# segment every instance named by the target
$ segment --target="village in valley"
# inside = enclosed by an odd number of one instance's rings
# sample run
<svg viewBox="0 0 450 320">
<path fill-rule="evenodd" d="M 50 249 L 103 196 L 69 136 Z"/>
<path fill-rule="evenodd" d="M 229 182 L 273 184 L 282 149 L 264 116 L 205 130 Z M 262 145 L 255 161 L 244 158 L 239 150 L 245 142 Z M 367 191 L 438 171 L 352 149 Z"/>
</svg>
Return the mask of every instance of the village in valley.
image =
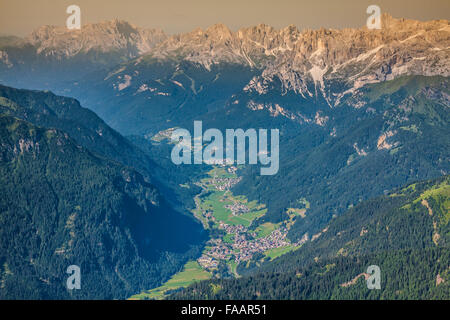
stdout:
<svg viewBox="0 0 450 320">
<path fill-rule="evenodd" d="M 203 254 L 197 261 L 201 267 L 211 272 L 218 267 L 220 262 L 225 262 L 229 267 L 232 274 L 236 275 L 236 266 L 249 261 L 256 256 L 270 260 L 280 255 L 299 247 L 306 240 L 303 239 L 297 243 L 291 243 L 287 237 L 288 231 L 294 219 L 306 210 L 300 212 L 294 211 L 289 212 L 289 220 L 277 224 L 271 223 L 265 223 L 258 226 L 254 226 L 254 221 L 264 215 L 267 209 L 262 205 L 254 201 L 249 202 L 245 197 L 233 195 L 230 189 L 242 179 L 237 176 L 237 168 L 233 166 L 215 166 L 208 174 L 207 178 L 202 179 L 198 184 L 204 191 L 196 197 L 196 208 L 194 212 L 195 216 L 202 221 L 205 227 L 220 230 L 211 234 L 217 235 L 209 240 Z"/>
<path fill-rule="evenodd" d="M 304 218 L 309 205 L 306 200 L 299 201 L 299 208 L 289 208 L 286 213 L 287 219 L 278 223 L 266 222 L 257 224 L 257 220 L 265 215 L 267 211 L 266 206 L 257 202 L 256 200 L 250 201 L 244 196 L 233 194 L 232 188 L 242 180 L 238 175 L 238 167 L 224 164 L 213 164 L 210 171 L 194 184 L 200 187 L 202 191 L 194 197 L 195 209 L 191 211 L 195 217 L 202 222 L 204 228 L 210 231 L 210 238 L 207 242 L 200 257 L 195 260 L 187 262 L 183 269 L 161 286 L 141 293 L 130 298 L 135 299 L 161 299 L 174 290 L 185 287 L 194 282 L 224 276 L 224 268 L 226 276 L 239 277 L 238 266 L 248 267 L 250 263 L 261 263 L 268 260 L 272 260 L 288 252 L 298 249 L 305 242 L 309 240 L 307 234 L 299 242 L 293 243 L 286 237 L 296 218 Z M 158 136 L 158 139 L 166 139 L 169 133 L 164 136 Z"/>
</svg>

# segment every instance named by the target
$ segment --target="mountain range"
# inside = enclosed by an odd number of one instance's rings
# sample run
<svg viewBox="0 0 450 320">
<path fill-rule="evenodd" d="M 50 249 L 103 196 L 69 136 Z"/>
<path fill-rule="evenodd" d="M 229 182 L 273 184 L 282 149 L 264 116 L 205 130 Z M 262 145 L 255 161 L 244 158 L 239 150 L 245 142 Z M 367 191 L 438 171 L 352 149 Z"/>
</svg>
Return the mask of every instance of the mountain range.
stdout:
<svg viewBox="0 0 450 320">
<path fill-rule="evenodd" d="M 152 183 L 152 163 L 145 154 L 108 126 L 92 112 L 81 107 L 76 100 L 56 96 L 52 93 L 21 90 L 0 86 L 0 143 L 1 207 L 0 295 L 2 299 L 68 299 L 104 299 L 125 298 L 139 290 L 157 285 L 179 269 L 188 258 L 192 258 L 200 248 L 205 237 L 203 230 L 196 221 L 182 213 L 174 210 L 158 189 Z M 78 293 L 70 293 L 64 286 L 66 276 L 65 268 L 75 263 L 83 270 L 83 290 Z"/>
<path fill-rule="evenodd" d="M 370 293 L 368 298 L 448 298 L 448 174 L 450 170 L 450 87 L 450 29 L 449 20 L 421 21 L 394 18 L 384 13 L 381 30 L 357 29 L 298 30 L 294 25 L 278 30 L 263 24 L 233 31 L 222 24 L 171 36 L 157 29 L 142 29 L 120 19 L 88 25 L 75 31 L 44 25 L 25 38 L 0 37 L 0 101 L 2 214 L 0 270 L 0 297 L 27 297 L 27 280 L 35 290 L 32 298 L 71 298 L 67 291 L 51 285 L 62 281 L 63 266 L 78 259 L 83 267 L 93 271 L 88 276 L 89 294 L 72 298 L 122 298 L 159 285 L 181 269 L 186 260 L 197 259 L 204 247 L 205 238 L 218 230 L 204 230 L 188 212 L 197 208 L 202 180 L 212 168 L 208 166 L 175 166 L 170 160 L 171 145 L 165 138 L 174 128 L 192 129 L 194 120 L 202 120 L 204 128 L 280 129 L 280 170 L 276 176 L 260 176 L 258 166 L 237 167 L 238 182 L 228 191 L 264 206 L 267 211 L 251 223 L 255 226 L 290 222 L 292 211 L 304 213 L 293 220 L 286 237 L 292 243 L 303 243 L 303 247 L 270 262 L 259 256 L 235 267 L 240 279 L 206 281 L 174 294 L 171 298 L 264 299 L 365 298 L 362 282 L 355 278 L 369 261 L 383 262 L 389 278 L 399 272 L 406 280 L 381 293 Z M 413 265 L 406 264 L 410 256 L 422 270 L 409 279 Z M 108 279 L 99 289 L 94 286 L 97 277 Z M 341 284 L 349 282 L 349 290 L 344 293 Z M 437 275 L 445 285 L 435 286 Z M 277 288 L 265 293 L 263 287 Z M 394 268 L 398 261 L 405 269 Z"/>
<path fill-rule="evenodd" d="M 154 29 L 142 29 L 120 20 L 115 20 L 84 26 L 82 30 L 68 30 L 63 27 L 43 26 L 32 32 L 29 36 L 22 38 L 8 36 L 0 37 L 0 71 L 2 81 L 14 82 L 15 87 L 38 89 L 43 87 L 50 88 L 56 85 L 61 81 L 77 78 L 87 73 L 104 68 L 113 66 L 147 52 L 157 44 L 167 37 L 163 31 Z"/>
</svg>

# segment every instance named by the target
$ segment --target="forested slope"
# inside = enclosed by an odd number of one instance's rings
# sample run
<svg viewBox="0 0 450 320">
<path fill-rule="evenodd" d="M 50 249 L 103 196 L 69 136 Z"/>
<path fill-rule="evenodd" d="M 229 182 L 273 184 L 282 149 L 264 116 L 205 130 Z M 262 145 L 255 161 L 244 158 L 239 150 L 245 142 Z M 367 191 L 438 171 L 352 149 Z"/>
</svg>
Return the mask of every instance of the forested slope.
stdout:
<svg viewBox="0 0 450 320">
<path fill-rule="evenodd" d="M 246 266 L 237 269 L 244 275 L 241 279 L 227 280 L 215 280 L 194 285 L 182 292 L 174 294 L 172 298 L 229 299 L 317 299 L 348 298 L 419 299 L 450 298 L 450 194 L 449 175 L 441 178 L 412 184 L 393 191 L 385 196 L 363 202 L 348 211 L 343 215 L 331 221 L 329 225 L 300 248 L 271 262 L 253 261 Z M 370 265 L 377 265 L 382 269 L 382 290 L 368 290 L 365 284 L 363 275 L 360 280 L 351 281 L 359 275 L 364 274 Z"/>
</svg>

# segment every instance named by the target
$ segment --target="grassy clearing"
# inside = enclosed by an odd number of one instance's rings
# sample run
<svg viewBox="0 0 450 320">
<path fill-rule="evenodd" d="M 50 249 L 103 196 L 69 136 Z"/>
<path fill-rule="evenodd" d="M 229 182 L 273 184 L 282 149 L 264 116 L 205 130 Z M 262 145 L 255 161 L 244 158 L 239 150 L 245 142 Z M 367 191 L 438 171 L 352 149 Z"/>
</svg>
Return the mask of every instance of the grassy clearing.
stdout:
<svg viewBox="0 0 450 320">
<path fill-rule="evenodd" d="M 129 299 L 143 300 L 141 299 L 161 299 L 165 297 L 168 290 L 172 290 L 187 286 L 197 281 L 206 280 L 211 278 L 211 274 L 208 272 L 202 269 L 200 265 L 195 261 L 189 261 L 184 267 L 183 271 L 176 274 L 169 280 L 166 283 L 159 287 L 133 296 Z"/>
<path fill-rule="evenodd" d="M 432 198 L 439 207 L 439 224 L 442 226 L 447 226 L 450 221 L 450 186 L 447 179 L 440 184 L 434 188 L 427 190 L 423 193 L 413 203 L 421 202 L 424 200 Z"/>
<path fill-rule="evenodd" d="M 336 264 L 328 264 L 325 266 L 323 271 L 318 273 L 320 275 L 324 275 L 330 271 L 334 268 L 335 268 Z"/>
<path fill-rule="evenodd" d="M 290 246 L 276 248 L 272 249 L 269 250 L 264 253 L 266 257 L 268 257 L 272 260 L 281 256 L 287 253 L 298 249 L 301 246 L 288 245 Z"/>
<path fill-rule="evenodd" d="M 258 206 L 256 202 L 247 203 L 247 200 L 237 197 L 233 197 L 229 192 L 221 191 L 214 191 L 201 199 L 201 210 L 206 211 L 208 210 L 212 212 L 217 221 L 220 221 L 230 225 L 243 225 L 247 227 L 251 224 L 253 220 L 262 216 L 266 213 L 267 209 L 254 210 L 258 208 L 262 208 L 262 206 Z M 248 205 L 250 212 L 245 213 L 240 215 L 233 215 L 230 209 L 224 207 L 228 205 L 231 205 L 236 202 L 242 203 Z"/>
<path fill-rule="evenodd" d="M 399 128 L 406 131 L 414 132 L 412 133 L 418 133 L 419 131 L 419 130 L 415 124 L 408 126 L 403 126 Z"/>
<path fill-rule="evenodd" d="M 256 235 L 257 233 L 257 238 L 260 238 L 268 236 L 269 234 L 279 227 L 279 226 L 280 225 L 269 222 L 265 222 L 267 223 L 262 224 L 255 229 Z"/>
<path fill-rule="evenodd" d="M 421 194 L 419 198 L 418 198 L 413 202 L 416 203 L 421 201 L 424 199 L 432 198 L 438 201 L 440 197 L 450 198 L 450 186 L 447 181 L 443 181 L 441 184 L 435 187 L 425 191 L 425 192 Z"/>
<path fill-rule="evenodd" d="M 209 285 L 211 286 L 212 290 L 214 295 L 218 293 L 219 293 L 222 288 L 221 286 L 217 284 L 218 285 L 214 284 Z"/>
<path fill-rule="evenodd" d="M 230 267 L 231 272 L 237 279 L 239 276 L 236 270 L 237 269 L 237 265 L 239 265 L 233 260 L 232 260 L 228 262 L 228 264 Z"/>
<path fill-rule="evenodd" d="M 308 209 L 310 208 L 310 203 L 307 199 L 303 197 L 304 198 L 301 198 L 297 200 L 297 204 L 300 205 L 301 208 Z"/>
<path fill-rule="evenodd" d="M 287 213 L 289 217 L 289 218 L 286 222 L 286 227 L 289 231 L 295 222 L 296 218 L 296 217 L 300 216 L 301 218 L 305 218 L 307 209 L 303 208 L 304 209 L 292 208 L 288 208 Z M 309 207 L 309 202 L 308 204 L 308 209 Z"/>
<path fill-rule="evenodd" d="M 433 187 L 429 189 L 424 192 L 416 199 L 411 203 L 409 203 L 400 208 L 410 210 L 414 204 L 420 203 L 424 200 L 428 200 L 433 199 L 435 203 L 439 206 L 440 218 L 439 216 L 441 226 L 446 226 L 450 221 L 450 186 L 447 179 L 440 184 Z M 404 192 L 411 188 L 414 192 L 417 186 L 414 184 L 401 191 L 405 191 Z"/>
<path fill-rule="evenodd" d="M 290 208 L 289 207 L 287 213 L 290 215 L 301 216 L 303 218 L 307 217 L 306 216 L 306 209 Z"/>
<path fill-rule="evenodd" d="M 234 174 L 230 173 L 223 167 L 214 167 L 213 169 L 208 172 L 208 175 L 212 177 L 221 178 L 234 178 L 237 176 Z"/>
</svg>

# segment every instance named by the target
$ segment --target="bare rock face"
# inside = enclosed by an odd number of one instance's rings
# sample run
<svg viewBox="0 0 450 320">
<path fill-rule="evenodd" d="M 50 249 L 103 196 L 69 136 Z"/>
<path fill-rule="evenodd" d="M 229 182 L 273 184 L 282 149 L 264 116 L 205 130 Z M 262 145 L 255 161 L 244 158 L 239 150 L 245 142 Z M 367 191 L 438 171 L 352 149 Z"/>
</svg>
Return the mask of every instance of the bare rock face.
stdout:
<svg viewBox="0 0 450 320">
<path fill-rule="evenodd" d="M 54 56 L 60 58 L 67 58 L 72 57 L 79 53 L 86 53 L 92 50 L 96 50 L 100 52 L 106 52 L 116 50 L 126 50 L 131 58 L 147 52 L 152 49 L 155 45 L 165 39 L 166 37 L 163 31 L 155 29 L 151 30 L 138 28 L 124 21 L 116 20 L 95 24 L 89 24 L 85 26 L 80 30 L 69 30 L 63 27 L 45 26 L 39 28 L 25 39 L 36 48 L 37 53 L 49 56 Z"/>
<path fill-rule="evenodd" d="M 393 18 L 384 13 L 381 30 L 369 30 L 365 27 L 358 29 L 325 29 L 300 31 L 293 25 L 278 30 L 264 24 L 232 31 L 224 24 L 216 24 L 204 30 L 199 28 L 188 33 L 168 36 L 161 30 L 139 28 L 127 22 L 118 20 L 86 25 L 80 30 L 71 31 L 61 27 L 43 26 L 19 43 L 22 51 L 13 46 L 5 47 L 0 44 L 0 69 L 12 72 L 17 68 L 27 70 L 46 70 L 45 63 L 56 61 L 74 62 L 67 70 L 73 71 L 75 67 L 87 61 L 84 70 L 90 70 L 97 65 L 110 67 L 139 56 L 144 56 L 161 61 L 188 61 L 200 65 L 208 70 L 215 64 L 228 63 L 248 66 L 258 71 L 258 75 L 243 87 L 244 91 L 265 94 L 272 82 L 279 81 L 282 85 L 282 92 L 291 91 L 304 97 L 322 96 L 331 107 L 339 105 L 347 95 L 351 95 L 367 84 L 390 80 L 402 75 L 450 76 L 450 27 L 448 19 L 425 22 Z M 30 59 L 34 53 L 39 59 Z M 31 47 L 33 54 L 28 53 Z"/>
<path fill-rule="evenodd" d="M 353 93 L 359 88 L 367 84 L 393 79 L 401 75 L 417 74 L 430 76 L 435 75 L 449 76 L 450 72 L 450 26 L 447 20 L 424 22 L 394 18 L 385 14 L 382 18 L 382 30 L 370 30 L 366 28 L 337 30 L 327 29 L 299 31 L 294 25 L 278 30 L 266 25 L 260 25 L 232 32 L 224 25 L 215 25 L 205 30 L 197 29 L 190 33 L 172 36 L 155 47 L 148 54 L 158 59 L 176 58 L 198 63 L 210 70 L 212 64 L 227 63 L 245 64 L 262 70 L 262 75 L 253 79 L 245 89 L 262 93 L 267 84 L 278 78 L 283 84 L 285 90 L 291 90 L 304 95 L 312 96 L 318 93 L 323 95 L 330 105 L 338 105 L 344 95 Z M 340 81 L 346 83 L 346 92 L 329 92 L 328 85 L 334 81 Z M 308 81 L 313 81 L 316 86 L 315 92 L 310 92 L 304 84 Z"/>
<path fill-rule="evenodd" d="M 59 86 L 63 82 L 81 78 L 88 74 L 93 73 L 104 68 L 109 68 L 149 52 L 159 43 L 167 38 L 163 31 L 154 29 L 142 29 L 134 26 L 124 21 L 115 20 L 82 26 L 81 30 L 70 30 L 64 27 L 42 26 L 23 39 L 11 41 L 6 37 L 0 37 L 0 82 L 13 86 L 33 89 L 54 88 Z"/>
</svg>

